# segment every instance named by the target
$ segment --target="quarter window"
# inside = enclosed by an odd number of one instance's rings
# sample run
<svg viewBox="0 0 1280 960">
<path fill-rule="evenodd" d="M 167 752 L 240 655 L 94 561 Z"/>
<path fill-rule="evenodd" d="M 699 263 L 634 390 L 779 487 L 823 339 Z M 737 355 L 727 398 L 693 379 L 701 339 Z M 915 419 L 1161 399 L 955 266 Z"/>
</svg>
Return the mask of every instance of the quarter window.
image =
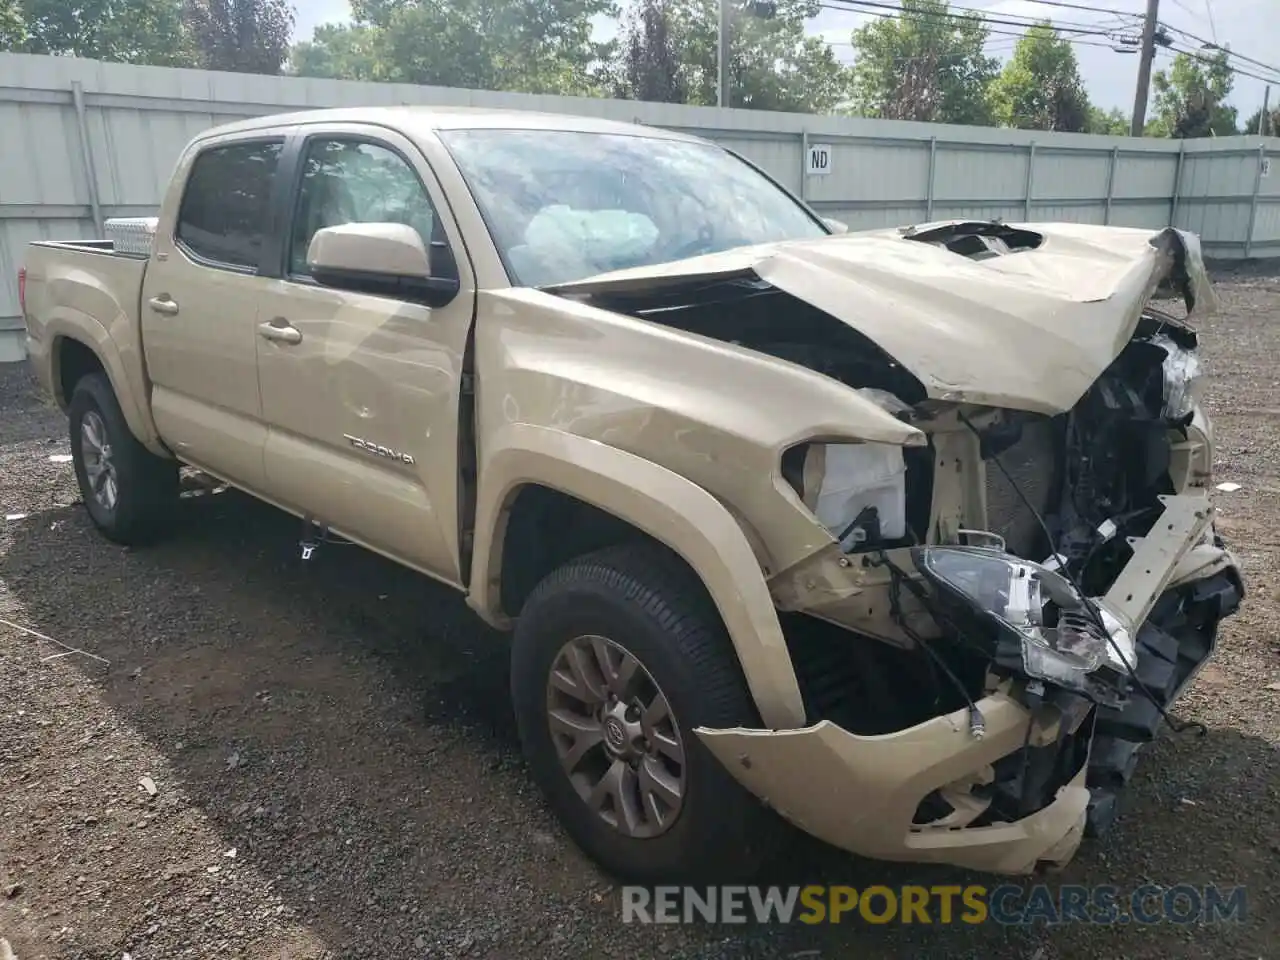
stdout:
<svg viewBox="0 0 1280 960">
<path fill-rule="evenodd" d="M 195 256 L 215 263 L 244 268 L 257 268 L 266 231 L 272 184 L 283 148 L 282 141 L 238 143 L 215 147 L 201 153 L 193 164 L 181 203 L 176 234 L 177 240 Z"/>
<path fill-rule="evenodd" d="M 294 275 L 310 275 L 306 256 L 312 238 L 319 229 L 350 223 L 396 222 L 414 227 L 430 250 L 436 226 L 435 210 L 418 176 L 398 153 L 370 142 L 334 139 L 315 139 L 307 148 L 289 252 L 289 272 Z"/>
</svg>

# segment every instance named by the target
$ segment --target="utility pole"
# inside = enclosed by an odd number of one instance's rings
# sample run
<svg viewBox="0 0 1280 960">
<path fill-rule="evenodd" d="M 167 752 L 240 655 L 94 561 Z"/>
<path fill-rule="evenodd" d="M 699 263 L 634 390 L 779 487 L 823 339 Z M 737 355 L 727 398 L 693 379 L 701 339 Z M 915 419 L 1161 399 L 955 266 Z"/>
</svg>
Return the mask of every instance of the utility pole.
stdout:
<svg viewBox="0 0 1280 960">
<path fill-rule="evenodd" d="M 1131 127 L 1131 137 L 1141 137 L 1144 131 L 1152 65 L 1154 57 L 1159 0 L 1147 0 L 1147 9 L 1142 38 L 1142 46 Z"/>
<path fill-rule="evenodd" d="M 730 0 L 718 0 L 719 16 L 717 58 L 718 72 L 717 95 L 717 104 L 721 107 L 729 107 L 728 82 L 729 40 L 729 8 Z"/>
<path fill-rule="evenodd" d="M 1264 87 L 1264 96 L 1259 124 L 1259 135 L 1264 136 L 1268 135 L 1270 125 L 1269 104 L 1270 86 L 1269 84 Z"/>
</svg>

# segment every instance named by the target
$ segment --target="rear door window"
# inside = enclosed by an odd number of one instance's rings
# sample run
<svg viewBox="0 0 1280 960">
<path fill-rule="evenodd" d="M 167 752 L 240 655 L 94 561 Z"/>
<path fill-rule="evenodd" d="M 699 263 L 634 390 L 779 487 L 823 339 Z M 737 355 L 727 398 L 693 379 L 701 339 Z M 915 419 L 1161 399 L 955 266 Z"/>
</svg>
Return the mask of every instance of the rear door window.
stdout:
<svg viewBox="0 0 1280 960">
<path fill-rule="evenodd" d="M 257 270 L 268 223 L 272 186 L 283 148 L 283 140 L 234 143 L 207 149 L 196 158 L 189 175 L 180 208 L 176 234 L 178 243 L 196 258 L 215 266 Z"/>
</svg>

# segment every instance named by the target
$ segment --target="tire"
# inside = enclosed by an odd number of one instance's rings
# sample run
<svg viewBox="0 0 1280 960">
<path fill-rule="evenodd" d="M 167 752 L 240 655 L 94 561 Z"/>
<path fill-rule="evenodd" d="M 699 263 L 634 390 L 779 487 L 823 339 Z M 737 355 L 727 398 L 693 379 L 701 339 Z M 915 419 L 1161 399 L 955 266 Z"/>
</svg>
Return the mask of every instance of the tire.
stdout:
<svg viewBox="0 0 1280 960">
<path fill-rule="evenodd" d="M 179 494 L 177 462 L 155 456 L 140 444 L 129 429 L 109 381 L 104 372 L 83 376 L 76 384 L 69 405 L 70 441 L 75 471 L 83 501 L 94 524 L 109 540 L 126 545 L 139 545 L 151 542 L 168 529 Z M 108 470 L 101 469 L 93 438 L 99 436 L 108 448 Z M 114 484 L 114 499 L 106 495 L 110 484 Z"/>
<path fill-rule="evenodd" d="M 775 851 L 786 827 L 781 820 L 736 782 L 699 741 L 694 729 L 761 725 L 734 650 L 714 606 L 699 581 L 676 556 L 653 544 L 613 546 L 574 560 L 554 571 L 536 587 L 522 609 L 513 638 L 511 685 L 519 733 L 530 772 L 571 838 L 602 867 L 624 881 L 652 884 L 710 882 L 750 879 Z M 649 815 L 648 836 L 629 835 L 605 819 L 583 796 L 593 777 L 580 773 L 576 786 L 560 759 L 577 741 L 552 732 L 551 720 L 580 703 L 551 684 L 553 666 L 570 680 L 569 660 L 559 659 L 568 642 L 584 637 L 607 638 L 611 658 L 621 650 L 633 656 L 646 676 L 636 683 L 665 697 L 675 721 L 661 731 L 654 727 L 634 783 L 645 784 L 644 773 L 654 761 L 683 774 L 680 804 L 674 808 L 655 800 L 668 814 L 665 821 Z M 601 739 L 578 766 L 578 771 L 613 769 L 618 758 Z M 677 731 L 684 762 L 677 765 L 653 746 Z M 627 819 L 614 802 L 613 820 Z M 648 815 L 652 809 L 642 801 L 639 808 Z"/>
</svg>

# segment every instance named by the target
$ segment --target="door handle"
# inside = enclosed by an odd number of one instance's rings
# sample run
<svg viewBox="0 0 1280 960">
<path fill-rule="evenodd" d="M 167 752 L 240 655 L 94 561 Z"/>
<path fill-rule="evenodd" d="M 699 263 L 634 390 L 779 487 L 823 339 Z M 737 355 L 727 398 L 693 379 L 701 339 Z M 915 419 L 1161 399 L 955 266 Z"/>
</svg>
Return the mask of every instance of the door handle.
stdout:
<svg viewBox="0 0 1280 960">
<path fill-rule="evenodd" d="M 260 336 L 270 341 L 292 345 L 300 343 L 303 338 L 301 331 L 282 320 L 278 322 L 264 322 L 258 326 Z"/>
<path fill-rule="evenodd" d="M 149 300 L 149 305 L 152 310 L 157 313 L 169 316 L 176 316 L 179 312 L 179 308 L 178 304 L 166 295 L 155 297 Z"/>
</svg>

